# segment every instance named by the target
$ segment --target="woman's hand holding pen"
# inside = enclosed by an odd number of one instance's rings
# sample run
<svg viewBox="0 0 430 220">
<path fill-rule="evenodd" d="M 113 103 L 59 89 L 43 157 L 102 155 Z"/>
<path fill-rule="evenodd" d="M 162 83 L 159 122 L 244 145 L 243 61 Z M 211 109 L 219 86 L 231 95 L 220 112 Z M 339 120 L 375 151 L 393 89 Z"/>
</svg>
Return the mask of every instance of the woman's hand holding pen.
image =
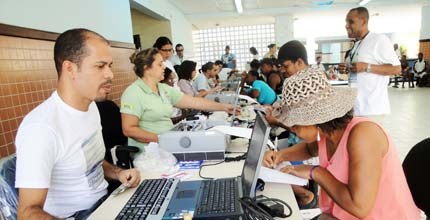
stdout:
<svg viewBox="0 0 430 220">
<path fill-rule="evenodd" d="M 263 166 L 270 168 L 275 168 L 279 164 L 284 161 L 285 161 L 284 156 L 282 151 L 278 151 L 271 150 L 267 151 L 266 150 L 263 160 Z"/>
</svg>

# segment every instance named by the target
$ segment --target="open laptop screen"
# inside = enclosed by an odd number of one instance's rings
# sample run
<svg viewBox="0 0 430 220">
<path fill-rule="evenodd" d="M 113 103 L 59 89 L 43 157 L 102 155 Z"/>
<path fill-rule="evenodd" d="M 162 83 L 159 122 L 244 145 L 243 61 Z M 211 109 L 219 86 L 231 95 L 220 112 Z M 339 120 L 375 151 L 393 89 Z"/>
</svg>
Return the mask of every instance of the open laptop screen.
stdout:
<svg viewBox="0 0 430 220">
<path fill-rule="evenodd" d="M 242 180 L 243 195 L 246 196 L 255 197 L 255 191 L 256 183 L 258 178 L 260 167 L 264 154 L 268 140 L 269 135 L 270 131 L 270 127 L 261 113 L 257 111 L 255 124 L 253 130 L 250 141 L 246 160 L 245 161 L 241 176 Z"/>
</svg>

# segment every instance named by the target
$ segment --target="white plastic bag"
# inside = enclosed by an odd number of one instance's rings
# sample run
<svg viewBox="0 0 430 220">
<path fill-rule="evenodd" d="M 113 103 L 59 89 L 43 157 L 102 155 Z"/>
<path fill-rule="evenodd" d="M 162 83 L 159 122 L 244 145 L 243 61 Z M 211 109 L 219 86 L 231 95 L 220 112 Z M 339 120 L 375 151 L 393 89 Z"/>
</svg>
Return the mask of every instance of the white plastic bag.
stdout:
<svg viewBox="0 0 430 220">
<path fill-rule="evenodd" d="M 171 153 L 166 151 L 163 149 L 159 148 L 158 143 L 151 142 L 145 147 L 144 152 L 140 154 L 135 158 L 133 162 L 136 168 L 143 170 L 153 171 L 160 172 L 167 172 L 172 169 L 174 169 L 177 162 L 177 159 Z"/>
</svg>

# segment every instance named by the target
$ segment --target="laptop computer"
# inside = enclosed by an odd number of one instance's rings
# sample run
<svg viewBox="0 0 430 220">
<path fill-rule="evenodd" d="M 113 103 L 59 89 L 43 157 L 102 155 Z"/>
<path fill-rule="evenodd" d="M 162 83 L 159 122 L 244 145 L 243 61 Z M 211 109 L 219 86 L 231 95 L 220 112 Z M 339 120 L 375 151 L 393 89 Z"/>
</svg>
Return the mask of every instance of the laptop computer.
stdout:
<svg viewBox="0 0 430 220">
<path fill-rule="evenodd" d="M 186 181 L 179 182 L 178 180 L 166 179 L 160 179 L 144 180 L 116 218 L 118 219 L 182 219 L 185 214 L 192 215 L 192 219 L 242 219 L 244 213 L 239 203 L 238 199 L 244 196 L 254 197 L 259 172 L 265 149 L 267 144 L 270 131 L 270 127 L 261 113 L 257 112 L 256 120 L 249 144 L 247 156 L 244 165 L 241 176 L 232 178 L 227 178 L 208 180 Z"/>
</svg>

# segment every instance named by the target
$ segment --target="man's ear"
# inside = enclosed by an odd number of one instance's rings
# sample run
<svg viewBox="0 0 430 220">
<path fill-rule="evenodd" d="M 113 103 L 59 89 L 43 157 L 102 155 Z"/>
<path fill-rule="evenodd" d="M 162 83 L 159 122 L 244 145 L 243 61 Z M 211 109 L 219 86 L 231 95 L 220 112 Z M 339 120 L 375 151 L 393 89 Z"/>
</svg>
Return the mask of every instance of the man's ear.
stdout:
<svg viewBox="0 0 430 220">
<path fill-rule="evenodd" d="M 65 60 L 62 65 L 62 75 L 64 75 L 72 78 L 73 80 L 76 76 L 76 73 L 78 68 L 76 64 L 68 60 Z"/>
</svg>

